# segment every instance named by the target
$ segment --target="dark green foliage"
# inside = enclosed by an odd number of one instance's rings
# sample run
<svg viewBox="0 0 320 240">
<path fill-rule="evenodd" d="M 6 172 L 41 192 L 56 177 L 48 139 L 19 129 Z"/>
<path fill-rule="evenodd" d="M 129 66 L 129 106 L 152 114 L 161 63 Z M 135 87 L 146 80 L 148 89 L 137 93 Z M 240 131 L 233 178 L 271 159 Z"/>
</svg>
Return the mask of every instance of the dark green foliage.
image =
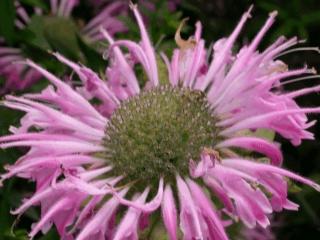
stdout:
<svg viewBox="0 0 320 240">
<path fill-rule="evenodd" d="M 14 28 L 15 12 L 14 1 L 10 0 L 1 0 L 0 3 L 0 36 L 4 37 L 5 40 L 9 42 L 12 42 L 14 38 Z"/>
</svg>

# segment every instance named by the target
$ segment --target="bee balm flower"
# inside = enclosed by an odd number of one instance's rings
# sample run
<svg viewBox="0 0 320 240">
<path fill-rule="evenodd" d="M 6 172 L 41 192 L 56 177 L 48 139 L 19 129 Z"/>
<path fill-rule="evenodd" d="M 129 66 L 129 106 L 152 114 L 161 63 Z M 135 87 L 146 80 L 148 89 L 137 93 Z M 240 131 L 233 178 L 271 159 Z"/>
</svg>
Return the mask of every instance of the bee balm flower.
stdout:
<svg viewBox="0 0 320 240">
<path fill-rule="evenodd" d="M 252 42 L 233 55 L 231 49 L 238 34 L 250 15 L 250 11 L 244 14 L 236 28 L 228 38 L 217 41 L 211 62 L 207 62 L 204 42 L 201 38 L 201 24 L 197 24 L 195 36 L 187 41 L 175 36 L 181 49 L 176 49 L 171 60 L 163 55 L 168 74 L 163 74 L 137 8 L 131 6 L 141 31 L 141 42 L 137 43 L 127 40 L 114 41 L 106 31 L 102 31 L 111 45 L 108 54 L 110 64 L 106 72 L 107 82 L 101 80 L 97 74 L 84 66 L 72 62 L 59 54 L 54 54 L 59 60 L 72 68 L 82 82 L 82 87 L 72 88 L 52 74 L 28 59 L 27 64 L 47 78 L 53 84 L 39 94 L 28 94 L 21 97 L 7 96 L 3 104 L 8 107 L 26 112 L 19 127 L 11 127 L 12 135 L 0 137 L 1 148 L 27 146 L 30 150 L 12 166 L 7 167 L 8 172 L 2 175 L 2 181 L 15 175 L 36 181 L 36 190 L 33 196 L 26 200 L 12 213 L 21 214 L 34 205 L 41 205 L 41 219 L 33 227 L 29 235 L 32 239 L 38 232 L 54 224 L 62 238 L 89 239 L 135 239 L 150 235 L 154 225 L 159 224 L 157 216 L 161 218 L 169 239 L 227 239 L 221 214 L 243 221 L 250 228 L 259 225 L 265 229 L 269 224 L 267 214 L 284 209 L 297 210 L 299 206 L 287 199 L 287 177 L 308 185 L 319 191 L 320 186 L 313 182 L 281 167 L 282 155 L 279 146 L 274 142 L 255 135 L 257 129 L 266 129 L 274 131 L 296 144 L 313 136 L 306 129 L 313 124 L 308 122 L 306 113 L 319 113 L 320 108 L 300 108 L 295 101 L 297 96 L 320 90 L 319 86 L 287 93 L 273 89 L 280 84 L 282 79 L 313 72 L 306 68 L 290 70 L 280 61 L 275 59 L 278 54 L 297 43 L 295 38 L 287 40 L 282 37 L 261 53 L 257 51 L 258 44 L 273 22 L 276 14 L 272 14 Z M 270 161 L 265 163 L 242 155 L 238 148 L 257 152 L 266 156 Z M 141 87 L 133 65 L 139 63 L 144 69 L 149 82 Z M 128 47 L 131 61 L 121 50 L 120 46 Z M 222 202 L 223 209 L 216 207 L 213 200 Z"/>
</svg>

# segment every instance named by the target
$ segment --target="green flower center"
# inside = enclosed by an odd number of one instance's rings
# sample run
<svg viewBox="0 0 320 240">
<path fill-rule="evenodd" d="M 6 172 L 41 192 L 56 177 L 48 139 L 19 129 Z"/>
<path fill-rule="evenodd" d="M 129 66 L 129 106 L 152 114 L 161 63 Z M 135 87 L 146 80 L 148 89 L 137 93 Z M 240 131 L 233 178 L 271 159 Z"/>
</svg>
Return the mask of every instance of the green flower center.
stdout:
<svg viewBox="0 0 320 240">
<path fill-rule="evenodd" d="M 130 181 L 141 181 L 151 185 L 157 185 L 160 177 L 164 177 L 168 181 L 174 181 L 176 174 L 184 175 L 188 175 L 189 171 L 189 163 L 190 159 L 198 161 L 203 148 L 214 146 L 217 136 L 217 129 L 215 125 L 216 120 L 212 115 L 204 93 L 203 92 L 182 88 L 165 85 L 149 91 L 145 91 L 129 100 L 122 103 L 121 105 L 113 114 L 106 129 L 106 136 L 104 140 L 105 151 L 104 156 L 107 161 L 113 166 L 113 170 L 116 175 L 121 175 Z"/>
</svg>

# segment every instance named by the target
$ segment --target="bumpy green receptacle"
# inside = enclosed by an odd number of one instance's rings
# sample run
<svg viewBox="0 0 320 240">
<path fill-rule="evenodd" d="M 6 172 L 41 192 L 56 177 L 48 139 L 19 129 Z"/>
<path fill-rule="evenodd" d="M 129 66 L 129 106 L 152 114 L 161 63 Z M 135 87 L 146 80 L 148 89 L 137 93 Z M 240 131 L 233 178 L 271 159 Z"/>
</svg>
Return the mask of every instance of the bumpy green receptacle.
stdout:
<svg viewBox="0 0 320 240">
<path fill-rule="evenodd" d="M 173 181 L 176 174 L 185 175 L 189 174 L 189 160 L 192 159 L 195 161 L 199 160 L 201 152 L 204 147 L 212 147 L 215 143 L 217 132 L 215 125 L 215 120 L 212 115 L 204 93 L 197 91 L 183 88 L 165 85 L 149 91 L 145 91 L 139 95 L 125 102 L 114 112 L 106 129 L 106 136 L 104 140 L 104 145 L 106 149 L 104 156 L 113 166 L 115 175 L 123 175 L 130 181 L 142 181 L 149 185 L 157 185 L 160 177 L 162 176 L 168 181 Z"/>
</svg>

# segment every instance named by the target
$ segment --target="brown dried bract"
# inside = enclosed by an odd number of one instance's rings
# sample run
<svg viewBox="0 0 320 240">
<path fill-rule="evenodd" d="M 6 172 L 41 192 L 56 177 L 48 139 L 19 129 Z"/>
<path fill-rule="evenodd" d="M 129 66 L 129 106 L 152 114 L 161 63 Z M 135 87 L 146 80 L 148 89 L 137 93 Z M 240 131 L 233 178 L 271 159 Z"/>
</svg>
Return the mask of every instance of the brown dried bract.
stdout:
<svg viewBox="0 0 320 240">
<path fill-rule="evenodd" d="M 182 39 L 181 36 L 181 30 L 182 28 L 188 20 L 188 18 L 184 18 L 181 22 L 175 34 L 175 39 L 176 43 L 180 49 L 184 50 L 192 48 L 194 48 L 194 47 L 196 44 L 197 43 L 196 40 L 191 37 L 187 40 Z"/>
<path fill-rule="evenodd" d="M 221 161 L 220 153 L 217 151 L 211 148 L 204 147 L 206 148 L 203 149 L 203 153 L 209 155 L 209 156 L 213 156 L 214 158 L 215 159 L 219 161 L 220 163 Z"/>
</svg>

